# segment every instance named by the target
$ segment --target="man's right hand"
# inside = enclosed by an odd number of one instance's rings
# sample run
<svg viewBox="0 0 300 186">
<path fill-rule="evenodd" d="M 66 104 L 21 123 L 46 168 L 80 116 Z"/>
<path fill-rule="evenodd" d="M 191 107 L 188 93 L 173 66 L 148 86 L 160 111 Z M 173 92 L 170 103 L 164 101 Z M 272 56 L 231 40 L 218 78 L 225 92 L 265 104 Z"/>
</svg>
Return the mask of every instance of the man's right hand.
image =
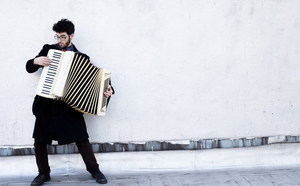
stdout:
<svg viewBox="0 0 300 186">
<path fill-rule="evenodd" d="M 45 66 L 49 66 L 51 62 L 51 61 L 48 57 L 42 56 L 35 58 L 33 63 L 36 65 Z"/>
</svg>

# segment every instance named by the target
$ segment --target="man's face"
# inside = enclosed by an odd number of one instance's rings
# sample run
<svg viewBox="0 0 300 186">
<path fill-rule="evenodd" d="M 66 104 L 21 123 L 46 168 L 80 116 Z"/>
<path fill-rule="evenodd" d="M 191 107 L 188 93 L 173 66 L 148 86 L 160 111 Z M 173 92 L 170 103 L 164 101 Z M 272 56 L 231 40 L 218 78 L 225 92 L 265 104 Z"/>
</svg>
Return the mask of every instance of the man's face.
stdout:
<svg viewBox="0 0 300 186">
<path fill-rule="evenodd" d="M 56 33 L 55 38 L 57 39 L 58 43 L 59 44 L 61 48 L 65 48 L 71 45 L 71 41 L 74 35 L 74 34 L 69 35 L 65 32 L 60 32 L 62 33 Z"/>
</svg>

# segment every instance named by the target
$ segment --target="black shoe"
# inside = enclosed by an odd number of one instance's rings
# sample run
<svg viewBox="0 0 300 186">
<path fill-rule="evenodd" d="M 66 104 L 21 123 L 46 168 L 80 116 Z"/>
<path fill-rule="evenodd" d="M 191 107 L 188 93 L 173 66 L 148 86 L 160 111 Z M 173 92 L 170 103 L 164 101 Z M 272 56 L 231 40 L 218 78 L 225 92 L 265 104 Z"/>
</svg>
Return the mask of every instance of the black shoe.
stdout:
<svg viewBox="0 0 300 186">
<path fill-rule="evenodd" d="M 106 178 L 100 170 L 97 171 L 93 174 L 92 175 L 93 178 L 95 178 L 97 183 L 102 184 L 106 184 L 107 183 L 107 179 Z"/>
<path fill-rule="evenodd" d="M 50 179 L 51 179 L 49 174 L 45 174 L 47 175 L 39 173 L 37 177 L 35 177 L 35 179 L 31 182 L 31 186 L 39 186 L 43 185 L 44 182 L 50 181 Z"/>
</svg>

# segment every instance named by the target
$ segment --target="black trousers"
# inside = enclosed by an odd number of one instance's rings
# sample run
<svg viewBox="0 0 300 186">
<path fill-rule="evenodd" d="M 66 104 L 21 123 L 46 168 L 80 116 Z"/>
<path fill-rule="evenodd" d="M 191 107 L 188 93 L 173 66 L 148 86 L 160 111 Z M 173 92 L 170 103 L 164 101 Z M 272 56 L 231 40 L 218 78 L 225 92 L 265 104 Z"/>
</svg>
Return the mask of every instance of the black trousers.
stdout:
<svg viewBox="0 0 300 186">
<path fill-rule="evenodd" d="M 76 142 L 76 144 L 81 155 L 86 166 L 86 170 L 92 174 L 96 171 L 99 170 L 99 165 L 98 165 L 90 143 L 88 139 L 82 141 Z M 37 140 L 36 139 L 34 143 L 35 151 L 36 162 L 38 169 L 39 173 L 44 174 L 49 174 L 50 172 L 50 168 L 48 160 L 47 144 L 42 143 Z"/>
</svg>

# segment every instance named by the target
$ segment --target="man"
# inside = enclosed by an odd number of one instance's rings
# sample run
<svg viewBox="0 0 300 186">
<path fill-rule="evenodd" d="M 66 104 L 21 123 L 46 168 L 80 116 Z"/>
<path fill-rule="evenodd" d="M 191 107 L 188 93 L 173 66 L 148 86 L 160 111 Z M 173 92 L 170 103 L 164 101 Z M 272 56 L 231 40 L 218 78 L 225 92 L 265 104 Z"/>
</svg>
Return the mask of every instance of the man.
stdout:
<svg viewBox="0 0 300 186">
<path fill-rule="evenodd" d="M 36 95 L 32 108 L 32 111 L 36 118 L 35 126 L 33 133 L 36 162 L 38 168 L 39 174 L 31 183 L 32 186 L 40 186 L 45 182 L 50 180 L 50 167 L 48 161 L 47 144 L 51 145 L 53 140 L 57 140 L 59 145 L 67 144 L 75 142 L 86 166 L 87 171 L 91 173 L 92 177 L 94 177 L 98 183 L 103 184 L 107 183 L 107 180 L 100 170 L 96 159 L 92 150 L 91 145 L 88 139 L 89 137 L 86 129 L 86 125 L 82 114 L 61 101 L 57 100 L 49 99 Z M 53 31 L 56 32 L 55 39 L 57 39 L 58 43 L 51 45 L 46 44 L 35 58 L 28 60 L 26 64 L 26 70 L 30 73 L 36 72 L 40 67 L 44 67 L 49 65 L 51 61 L 47 56 L 48 51 L 51 49 L 56 49 L 64 51 L 68 50 L 69 51 L 79 52 L 72 42 L 74 35 L 75 28 L 73 23 L 66 19 L 62 19 L 53 25 Z M 104 94 L 109 99 L 114 92 L 113 88 L 109 85 Z"/>
</svg>

